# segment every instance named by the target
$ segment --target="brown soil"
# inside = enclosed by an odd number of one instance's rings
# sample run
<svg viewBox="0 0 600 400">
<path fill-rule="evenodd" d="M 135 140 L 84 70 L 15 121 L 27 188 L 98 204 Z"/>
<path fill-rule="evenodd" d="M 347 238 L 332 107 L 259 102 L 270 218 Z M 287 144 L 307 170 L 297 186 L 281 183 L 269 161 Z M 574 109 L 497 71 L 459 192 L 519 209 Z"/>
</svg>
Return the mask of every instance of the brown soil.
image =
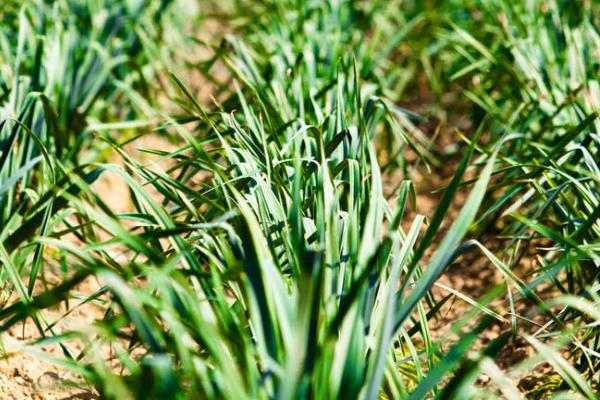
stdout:
<svg viewBox="0 0 600 400">
<path fill-rule="evenodd" d="M 0 398 L 13 400 L 30 399 L 41 400 L 98 399 L 97 393 L 76 374 L 65 368 L 45 360 L 39 356 L 42 352 L 51 357 L 61 358 L 65 357 L 57 346 L 28 346 L 33 341 L 40 338 L 40 333 L 31 318 L 24 323 L 20 323 L 12 327 L 1 336 L 3 348 L 1 353 L 3 357 L 0 361 Z M 55 332 L 65 332 L 78 326 L 89 324 L 102 317 L 101 310 L 93 305 L 87 305 L 72 312 L 68 318 L 58 323 L 55 328 Z M 44 320 L 49 323 L 56 321 L 62 317 L 65 311 L 64 307 L 44 311 Z M 89 279 L 77 287 L 81 292 L 91 293 L 101 286 L 96 281 Z M 71 353 L 76 355 L 82 348 L 81 343 L 66 344 Z M 37 285 L 36 292 L 43 291 L 42 285 Z M 56 276 L 55 272 L 51 273 Z"/>
</svg>

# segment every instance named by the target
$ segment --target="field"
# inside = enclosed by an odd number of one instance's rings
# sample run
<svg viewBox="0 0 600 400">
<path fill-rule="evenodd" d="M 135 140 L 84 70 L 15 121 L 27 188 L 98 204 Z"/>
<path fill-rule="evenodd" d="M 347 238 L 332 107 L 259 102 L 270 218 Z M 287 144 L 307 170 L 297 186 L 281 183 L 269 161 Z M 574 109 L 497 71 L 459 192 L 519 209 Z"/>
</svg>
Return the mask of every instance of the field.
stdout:
<svg viewBox="0 0 600 400">
<path fill-rule="evenodd" d="M 600 1 L 590 0 L 2 0 L 0 12 L 0 399 L 600 399 Z"/>
</svg>

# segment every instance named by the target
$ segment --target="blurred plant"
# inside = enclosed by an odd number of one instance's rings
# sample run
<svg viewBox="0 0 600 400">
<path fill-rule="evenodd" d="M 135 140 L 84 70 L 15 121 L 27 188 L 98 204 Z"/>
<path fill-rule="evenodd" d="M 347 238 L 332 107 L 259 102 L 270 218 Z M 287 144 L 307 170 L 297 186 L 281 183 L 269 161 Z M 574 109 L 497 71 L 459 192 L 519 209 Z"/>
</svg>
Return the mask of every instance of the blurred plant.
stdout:
<svg viewBox="0 0 600 400">
<path fill-rule="evenodd" d="M 30 297 L 42 262 L 43 247 L 41 243 L 31 246 L 31 238 L 48 234 L 55 214 L 66 206 L 65 194 L 75 195 L 79 190 L 73 186 L 74 176 L 92 182 L 100 173 L 77 165 L 90 156 L 85 150 L 92 138 L 87 127 L 89 118 L 129 117 L 133 114 L 121 88 L 137 87 L 144 75 L 137 72 L 148 60 L 142 57 L 140 41 L 132 26 L 137 23 L 140 30 L 147 23 L 153 22 L 168 3 L 164 1 L 148 2 L 128 2 L 97 0 L 87 2 L 62 0 L 50 2 L 31 0 L 22 5 L 18 14 L 18 29 L 13 31 L 10 25 L 0 25 L 0 241 L 6 256 L 14 251 L 20 243 L 28 244 L 15 271 L 6 266 L 1 271 L 0 282 L 9 279 L 22 298 Z M 26 291 L 18 284 L 23 267 L 28 271 L 29 283 Z M 101 151 L 96 145 L 93 151 Z"/>
</svg>

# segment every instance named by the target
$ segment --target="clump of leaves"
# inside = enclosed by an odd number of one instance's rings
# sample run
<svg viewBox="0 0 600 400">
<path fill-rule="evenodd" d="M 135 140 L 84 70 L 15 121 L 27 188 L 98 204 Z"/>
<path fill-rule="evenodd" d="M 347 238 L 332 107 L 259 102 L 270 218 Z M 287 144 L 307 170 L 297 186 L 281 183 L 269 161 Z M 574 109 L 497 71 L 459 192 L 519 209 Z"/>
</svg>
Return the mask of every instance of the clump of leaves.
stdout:
<svg viewBox="0 0 600 400">
<path fill-rule="evenodd" d="M 220 398 L 375 397 L 406 397 L 420 383 L 418 392 L 437 393 L 439 380 L 456 366 L 455 361 L 439 365 L 440 347 L 432 343 L 427 324 L 446 299 L 437 301 L 427 294 L 437 278 L 454 259 L 465 251 L 462 241 L 476 215 L 495 165 L 491 155 L 462 211 L 427 261 L 423 255 L 440 234 L 439 227 L 476 147 L 470 146 L 424 235 L 418 238 L 425 218 L 416 215 L 407 233 L 401 228 L 405 207 L 411 198 L 411 183 L 403 182 L 394 200 L 384 198 L 381 174 L 373 144 L 376 137 L 387 129 L 414 149 L 425 148 L 405 132 L 399 110 L 392 110 L 368 82 L 360 83 L 361 66 L 349 57 L 335 55 L 350 40 L 343 31 L 353 23 L 351 7 L 330 3 L 314 9 L 295 4 L 264 32 L 274 41 L 290 17 L 302 20 L 306 43 L 297 40 L 296 60 L 286 61 L 286 46 L 280 54 L 271 52 L 271 64 L 240 42 L 232 42 L 236 50 L 225 58 L 242 86 L 228 103 L 236 106 L 210 112 L 201 106 L 178 79 L 186 107 L 198 127 L 192 134 L 172 120 L 163 127 L 180 133 L 187 146 L 176 152 L 153 152 L 176 163 L 166 172 L 137 163 L 116 144 L 112 145 L 126 160 L 126 171 L 111 165 L 100 166 L 129 184 L 136 210 L 115 216 L 83 179 L 72 178 L 76 192 L 62 194 L 69 203 L 69 211 L 51 217 L 52 226 L 67 225 L 67 230 L 56 230 L 35 241 L 56 251 L 72 271 L 69 278 L 47 293 L 12 304 L 0 313 L 4 329 L 72 296 L 73 289 L 88 275 L 96 275 L 105 285 L 100 291 L 79 301 L 75 308 L 98 299 L 106 309 L 105 318 L 82 331 L 50 336 L 39 343 L 59 342 L 68 358 L 61 361 L 95 383 L 99 391 L 108 398 L 149 398 L 202 396 Z M 102 352 L 108 344 L 125 374 L 120 375 L 106 365 Z M 68 344 L 71 337 L 83 338 L 88 346 L 76 355 Z M 13 265 L 17 253 L 11 250 L 28 243 L 19 243 L 1 256 L 6 265 Z M 82 244 L 74 245 L 61 238 L 75 233 Z M 281 44 L 295 37 L 283 30 Z M 464 355 L 468 347 L 463 343 L 455 354 Z M 308 27 L 319 27 L 323 35 L 311 33 Z M 443 371 L 425 378 L 436 367 Z M 150 195 L 149 185 L 160 195 Z M 340 26 L 323 23 L 338 20 Z"/>
</svg>

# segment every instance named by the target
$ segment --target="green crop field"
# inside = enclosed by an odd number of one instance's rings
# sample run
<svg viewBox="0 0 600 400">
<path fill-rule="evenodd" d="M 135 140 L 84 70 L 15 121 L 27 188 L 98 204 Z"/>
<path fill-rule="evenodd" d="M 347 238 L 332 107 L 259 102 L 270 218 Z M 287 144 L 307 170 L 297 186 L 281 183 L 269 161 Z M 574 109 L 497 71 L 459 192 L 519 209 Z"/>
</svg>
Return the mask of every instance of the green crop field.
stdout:
<svg viewBox="0 0 600 400">
<path fill-rule="evenodd" d="M 600 399 L 600 0 L 2 0 L 0 14 L 0 399 Z"/>
</svg>

